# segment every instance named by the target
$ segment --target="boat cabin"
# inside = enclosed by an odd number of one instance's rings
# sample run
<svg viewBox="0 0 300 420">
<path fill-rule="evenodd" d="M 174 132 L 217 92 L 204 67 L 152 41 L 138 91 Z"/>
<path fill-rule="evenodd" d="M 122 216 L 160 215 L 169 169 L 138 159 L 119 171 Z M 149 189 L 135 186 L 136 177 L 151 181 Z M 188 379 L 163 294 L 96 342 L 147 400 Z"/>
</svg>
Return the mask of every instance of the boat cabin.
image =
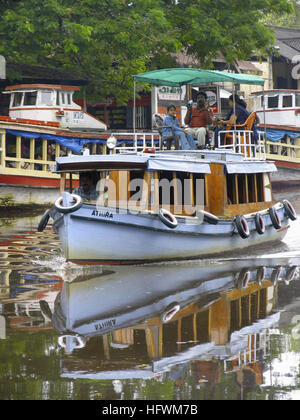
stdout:
<svg viewBox="0 0 300 420">
<path fill-rule="evenodd" d="M 73 101 L 73 94 L 81 89 L 77 86 L 42 84 L 20 84 L 22 85 L 7 86 L 4 93 L 10 94 L 9 118 L 18 119 L 33 121 L 41 121 L 52 122 L 53 126 L 72 129 L 73 130 L 92 130 L 103 131 L 107 129 L 106 124 L 89 114 Z"/>
<path fill-rule="evenodd" d="M 198 209 L 202 209 L 220 217 L 230 217 L 240 214 L 246 214 L 263 210 L 273 204 L 269 174 L 277 169 L 272 162 L 264 161 L 244 161 L 242 154 L 231 152 L 210 151 L 180 152 L 168 152 L 119 154 L 103 156 L 99 155 L 89 156 L 76 156 L 58 158 L 56 172 L 61 174 L 61 192 L 65 190 L 65 184 L 68 172 L 71 176 L 85 172 L 92 172 L 102 201 L 97 204 L 120 209 L 127 209 L 157 213 L 160 208 L 164 208 L 177 216 L 194 216 Z"/>
<path fill-rule="evenodd" d="M 260 124 L 263 124 L 264 120 L 264 110 L 265 112 L 266 126 L 299 127 L 300 129 L 300 90 L 274 89 L 274 90 L 259 91 L 251 94 L 253 101 L 253 108 L 260 120 Z"/>
</svg>

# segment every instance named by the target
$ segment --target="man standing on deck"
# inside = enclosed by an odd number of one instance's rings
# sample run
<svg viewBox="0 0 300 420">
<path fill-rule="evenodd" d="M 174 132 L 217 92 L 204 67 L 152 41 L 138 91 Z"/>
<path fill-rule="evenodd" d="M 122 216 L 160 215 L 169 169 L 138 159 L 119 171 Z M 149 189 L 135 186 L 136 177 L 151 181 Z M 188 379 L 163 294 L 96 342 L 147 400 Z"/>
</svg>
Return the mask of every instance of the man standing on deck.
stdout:
<svg viewBox="0 0 300 420">
<path fill-rule="evenodd" d="M 197 96 L 197 105 L 188 107 L 186 116 L 184 121 L 186 125 L 189 125 L 189 128 L 187 130 L 190 135 L 198 140 L 198 147 L 204 148 L 206 143 L 207 130 L 209 125 L 213 123 L 210 114 L 209 107 L 205 97 L 206 95 L 203 93 L 199 93 Z"/>
</svg>

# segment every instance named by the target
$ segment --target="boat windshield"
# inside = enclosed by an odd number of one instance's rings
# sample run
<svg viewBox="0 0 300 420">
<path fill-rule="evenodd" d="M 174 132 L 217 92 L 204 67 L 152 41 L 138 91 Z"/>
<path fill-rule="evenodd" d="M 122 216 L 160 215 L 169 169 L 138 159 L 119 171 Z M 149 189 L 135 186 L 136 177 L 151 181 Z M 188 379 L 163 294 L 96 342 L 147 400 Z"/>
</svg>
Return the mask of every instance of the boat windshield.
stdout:
<svg viewBox="0 0 300 420">
<path fill-rule="evenodd" d="M 23 93 L 21 92 L 17 92 L 15 93 L 14 93 L 13 97 L 12 106 L 15 107 L 20 106 L 22 102 Z"/>
<path fill-rule="evenodd" d="M 41 104 L 44 105 L 51 106 L 52 104 L 52 92 L 50 91 L 42 91 L 41 94 Z"/>
<path fill-rule="evenodd" d="M 30 92 L 25 92 L 24 97 L 24 106 L 35 105 L 36 105 L 37 97 L 37 91 L 34 91 Z"/>
</svg>

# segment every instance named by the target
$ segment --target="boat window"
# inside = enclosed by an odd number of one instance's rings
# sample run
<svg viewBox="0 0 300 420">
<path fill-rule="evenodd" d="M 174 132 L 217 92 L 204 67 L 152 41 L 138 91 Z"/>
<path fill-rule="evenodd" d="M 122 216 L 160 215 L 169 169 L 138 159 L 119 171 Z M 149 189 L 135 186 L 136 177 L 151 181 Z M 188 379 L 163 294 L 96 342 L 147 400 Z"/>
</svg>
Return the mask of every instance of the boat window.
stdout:
<svg viewBox="0 0 300 420">
<path fill-rule="evenodd" d="M 280 95 L 276 95 L 274 96 L 269 96 L 268 99 L 268 108 L 278 108 L 279 96 Z"/>
<path fill-rule="evenodd" d="M 173 172 L 169 171 L 158 171 L 159 191 L 159 201 L 160 205 L 165 206 L 175 205 L 174 204 L 174 187 L 173 176 Z"/>
<path fill-rule="evenodd" d="M 12 106 L 15 107 L 20 106 L 22 103 L 23 93 L 21 92 L 15 92 L 13 98 L 13 102 Z"/>
<path fill-rule="evenodd" d="M 21 138 L 21 157 L 27 159 L 31 158 L 30 157 L 30 139 L 26 138 Z"/>
<path fill-rule="evenodd" d="M 248 174 L 248 189 L 249 199 L 249 203 L 255 202 L 257 201 L 256 194 L 256 183 L 255 174 Z"/>
<path fill-rule="evenodd" d="M 16 158 L 16 136 L 12 135 L 13 134 L 6 133 L 6 143 L 5 141 L 6 147 L 5 152 L 6 158 Z M 16 161 L 12 161 L 6 160 L 6 167 L 11 167 L 15 168 L 16 166 Z"/>
<path fill-rule="evenodd" d="M 237 193 L 235 181 L 235 175 L 233 174 L 227 174 L 227 193 L 228 203 L 231 204 L 236 204 L 237 202 Z"/>
<path fill-rule="evenodd" d="M 25 92 L 24 97 L 24 106 L 36 105 L 37 97 L 37 91 L 33 92 Z"/>
<path fill-rule="evenodd" d="M 59 106 L 60 106 L 60 92 L 56 92 L 56 105 Z"/>
<path fill-rule="evenodd" d="M 283 95 L 282 98 L 282 107 L 291 107 L 293 106 L 292 102 L 293 100 L 293 96 L 291 95 Z"/>
<path fill-rule="evenodd" d="M 130 200 L 133 196 L 135 199 L 135 201 L 140 203 L 142 198 L 142 191 L 144 179 L 144 171 L 129 171 L 129 198 Z"/>
<path fill-rule="evenodd" d="M 300 94 L 296 94 L 295 97 L 295 105 L 296 107 L 300 107 Z"/>
<path fill-rule="evenodd" d="M 61 100 L 62 104 L 65 104 L 66 103 L 65 98 L 65 93 L 61 92 Z"/>
<path fill-rule="evenodd" d="M 68 93 L 67 96 L 67 101 L 68 105 L 71 105 L 71 101 L 72 103 L 71 98 L 71 93 Z"/>
<path fill-rule="evenodd" d="M 263 174 L 227 174 L 227 190 L 228 204 L 237 204 L 250 203 L 261 202 L 265 200 L 264 193 L 263 178 Z"/>
<path fill-rule="evenodd" d="M 205 206 L 207 203 L 206 193 L 205 186 L 205 175 L 203 174 L 194 174 L 192 175 L 193 179 L 193 204 L 199 206 Z"/>
<path fill-rule="evenodd" d="M 53 105 L 52 104 L 52 92 L 50 91 L 42 91 L 41 94 L 41 104 L 49 106 Z"/>
<path fill-rule="evenodd" d="M 238 193 L 239 204 L 247 203 L 248 201 L 247 191 L 246 189 L 247 175 L 243 174 L 239 174 L 237 175 Z"/>
<path fill-rule="evenodd" d="M 256 174 L 257 193 L 257 200 L 258 202 L 262 202 L 265 201 L 264 192 L 263 174 L 259 173 L 261 174 Z"/>
<path fill-rule="evenodd" d="M 265 108 L 264 107 L 265 98 L 263 94 L 260 98 L 260 99 L 261 108 Z"/>
</svg>

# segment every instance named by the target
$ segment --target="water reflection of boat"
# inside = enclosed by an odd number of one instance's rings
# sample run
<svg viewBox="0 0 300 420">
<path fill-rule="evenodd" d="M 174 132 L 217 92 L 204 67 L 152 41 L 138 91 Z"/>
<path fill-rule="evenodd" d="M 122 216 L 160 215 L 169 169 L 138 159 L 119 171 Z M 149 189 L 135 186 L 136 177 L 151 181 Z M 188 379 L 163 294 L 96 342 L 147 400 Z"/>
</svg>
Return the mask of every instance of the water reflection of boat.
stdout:
<svg viewBox="0 0 300 420">
<path fill-rule="evenodd" d="M 63 375 L 101 378 L 152 377 L 176 365 L 201 357 L 207 360 L 217 357 L 231 361 L 242 352 L 246 361 L 257 357 L 248 348 L 249 341 L 247 337 L 257 334 L 276 324 L 279 319 L 279 313 L 273 313 L 274 301 L 277 284 L 280 279 L 287 279 L 291 282 L 298 270 L 279 266 L 252 262 L 248 265 L 239 261 L 205 266 L 193 263 L 182 266 L 177 264 L 137 267 L 135 271 L 125 268 L 113 271 L 104 271 L 100 276 L 64 284 L 61 293 L 58 294 L 52 319 L 54 327 L 60 332 L 59 343 L 68 353 L 77 352 L 72 357 L 64 360 Z M 85 360 L 84 351 L 92 351 L 97 348 L 96 362 Z"/>
</svg>

